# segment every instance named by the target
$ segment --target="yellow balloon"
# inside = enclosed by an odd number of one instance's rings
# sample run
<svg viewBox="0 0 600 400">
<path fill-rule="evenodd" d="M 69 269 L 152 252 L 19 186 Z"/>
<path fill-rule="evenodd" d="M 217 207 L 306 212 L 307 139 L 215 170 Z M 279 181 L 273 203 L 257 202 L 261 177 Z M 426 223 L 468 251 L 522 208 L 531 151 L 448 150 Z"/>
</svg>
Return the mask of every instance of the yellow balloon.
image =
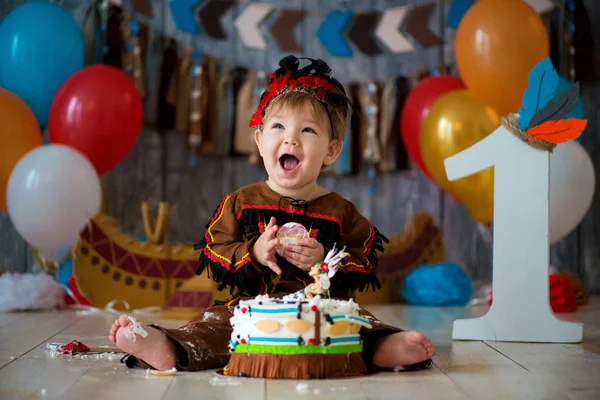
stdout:
<svg viewBox="0 0 600 400">
<path fill-rule="evenodd" d="M 466 90 L 458 90 L 443 95 L 435 101 L 423 123 L 420 138 L 420 149 L 425 163 L 431 175 L 440 187 L 465 206 L 473 218 L 478 222 L 485 224 L 491 223 L 493 216 L 493 169 L 491 168 L 461 179 L 452 182 L 447 179 L 444 163 L 445 159 L 466 149 L 492 133 L 500 124 L 500 115 L 498 111 L 480 98 Z"/>
<path fill-rule="evenodd" d="M 0 209 L 7 212 L 6 201 L 6 191 L 10 175 L 14 167 L 24 154 L 43 144 L 42 134 L 35 116 L 26 104 L 16 95 L 9 91 L 0 88 Z"/>
</svg>

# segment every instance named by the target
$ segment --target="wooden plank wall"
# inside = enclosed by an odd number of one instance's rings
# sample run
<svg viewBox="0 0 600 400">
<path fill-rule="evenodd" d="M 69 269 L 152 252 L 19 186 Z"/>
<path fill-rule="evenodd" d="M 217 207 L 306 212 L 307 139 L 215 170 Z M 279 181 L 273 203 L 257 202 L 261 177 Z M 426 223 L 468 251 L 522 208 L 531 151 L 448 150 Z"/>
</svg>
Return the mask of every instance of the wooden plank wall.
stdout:
<svg viewBox="0 0 600 400">
<path fill-rule="evenodd" d="M 577 245 L 577 262 L 579 267 L 578 272 L 586 284 L 596 293 L 600 293 L 600 191 L 598 183 L 600 176 L 600 81 L 583 84 L 581 94 L 585 115 L 588 120 L 588 126 L 582 139 L 582 143 L 590 155 L 594 163 L 596 180 L 596 190 L 593 202 L 590 209 L 582 223 L 579 227 L 576 234 L 577 239 L 572 241 Z M 596 68 L 600 68 L 600 16 L 600 2 L 593 0 L 588 0 L 584 2 L 590 18 L 592 34 L 595 42 L 596 56 Z"/>
<path fill-rule="evenodd" d="M 249 164 L 246 158 L 202 157 L 194 168 L 189 165 L 185 135 L 176 132 L 160 133 L 151 129 L 145 129 L 134 149 L 122 163 L 102 178 L 107 214 L 118 220 L 125 231 L 135 236 L 144 234 L 139 205 L 142 200 L 167 200 L 173 204 L 167 240 L 171 242 L 193 242 L 200 238 L 214 209 L 224 194 L 265 177 L 264 170 Z M 324 176 L 320 181 L 324 186 L 350 199 L 386 235 L 400 231 L 410 215 L 422 210 L 428 211 L 443 228 L 448 260 L 460 264 L 475 281 L 490 282 L 492 253 L 490 238 L 471 219 L 465 209 L 446 196 L 416 169 L 377 176 L 375 196 L 368 196 L 366 171 L 355 177 Z M 309 18 L 299 27 L 305 56 L 325 58 L 332 65 L 334 72 L 346 82 L 393 77 L 415 68 L 410 63 L 434 65 L 442 60 L 450 61 L 452 57 L 452 31 L 443 27 L 443 14 L 438 10 L 434 16 L 437 32 L 443 32 L 449 44 L 443 48 L 421 52 L 406 63 L 389 56 L 355 58 L 352 62 L 329 57 L 313 34 L 318 28 L 319 18 Z M 557 268 L 579 274 L 592 292 L 600 293 L 600 256 L 597 244 L 600 233 L 600 196 L 597 191 L 592 208 L 579 228 L 562 241 L 551 247 L 551 263 Z M 234 33 L 233 21 L 239 11 L 235 9 L 223 18 L 228 39 L 226 44 L 200 40 L 203 50 L 233 63 L 265 70 L 274 68 L 282 54 L 276 50 L 260 51 L 246 49 Z M 30 271 L 34 263 L 29 248 L 14 230 L 7 215 L 0 214 L 0 269 L 11 271 Z M 597 176 L 600 176 L 600 137 L 600 82 L 582 84 L 582 98 L 589 123 L 582 141 L 596 163 Z M 376 0 L 323 1 L 315 0 L 269 0 L 273 5 L 307 10 L 323 10 L 348 7 L 356 11 L 419 3 L 424 1 Z M 155 13 L 164 12 L 160 28 L 168 32 L 175 32 L 173 22 L 168 13 L 168 1 L 153 0 Z M 74 0 L 59 1 L 81 23 L 87 3 Z M 587 0 L 586 5 L 594 25 L 600 24 L 600 5 L 592 0 Z M 3 1 L 0 7 L 0 19 L 12 8 L 23 0 Z M 595 43 L 600 55 L 600 31 L 595 30 Z M 192 43 L 195 39 L 176 33 L 177 39 Z"/>
</svg>

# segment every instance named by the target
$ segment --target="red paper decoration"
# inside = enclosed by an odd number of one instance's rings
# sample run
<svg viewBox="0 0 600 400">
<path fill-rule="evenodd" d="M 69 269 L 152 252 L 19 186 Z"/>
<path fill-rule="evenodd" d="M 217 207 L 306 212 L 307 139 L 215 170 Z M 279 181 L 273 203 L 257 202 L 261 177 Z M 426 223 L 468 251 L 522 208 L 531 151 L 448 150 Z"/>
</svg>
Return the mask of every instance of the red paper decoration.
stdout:
<svg viewBox="0 0 600 400">
<path fill-rule="evenodd" d="M 574 312 L 577 307 L 577 298 L 573 287 L 568 277 L 555 274 L 551 274 L 549 278 L 550 290 L 550 302 L 552 310 L 556 313 L 563 313 Z M 492 293 L 490 293 L 490 298 L 488 303 L 491 307 L 492 301 Z"/>
</svg>

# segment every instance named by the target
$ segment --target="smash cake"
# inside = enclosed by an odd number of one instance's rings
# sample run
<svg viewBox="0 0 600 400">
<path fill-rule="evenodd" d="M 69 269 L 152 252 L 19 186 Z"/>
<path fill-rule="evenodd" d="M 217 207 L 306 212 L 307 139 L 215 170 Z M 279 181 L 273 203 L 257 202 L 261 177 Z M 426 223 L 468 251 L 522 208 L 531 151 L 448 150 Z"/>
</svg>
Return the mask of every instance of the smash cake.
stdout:
<svg viewBox="0 0 600 400">
<path fill-rule="evenodd" d="M 230 340 L 231 358 L 224 370 L 225 375 L 248 377 L 302 379 L 315 379 L 349 377 L 363 375 L 366 371 L 362 353 L 361 329 L 371 329 L 371 323 L 359 314 L 360 306 L 352 300 L 338 300 L 328 298 L 329 279 L 335 275 L 339 261 L 348 254 L 342 250 L 338 253 L 334 247 L 328 254 L 324 261 L 316 263 L 309 272 L 315 282 L 301 291 L 279 298 L 274 298 L 264 295 L 248 300 L 242 300 L 235 307 L 230 322 L 233 328 Z"/>
</svg>

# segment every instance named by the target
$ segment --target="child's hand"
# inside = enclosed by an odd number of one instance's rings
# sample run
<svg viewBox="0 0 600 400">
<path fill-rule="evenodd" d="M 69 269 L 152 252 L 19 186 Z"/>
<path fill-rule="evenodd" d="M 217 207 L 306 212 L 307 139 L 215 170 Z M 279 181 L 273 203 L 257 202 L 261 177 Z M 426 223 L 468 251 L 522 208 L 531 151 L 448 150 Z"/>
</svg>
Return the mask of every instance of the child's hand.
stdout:
<svg viewBox="0 0 600 400">
<path fill-rule="evenodd" d="M 325 250 L 322 244 L 313 238 L 302 238 L 304 239 L 299 239 L 297 243 L 285 249 L 284 255 L 283 255 L 286 260 L 304 271 L 308 272 L 315 263 L 324 260 Z"/>
<path fill-rule="evenodd" d="M 277 233 L 279 228 L 276 224 L 276 219 L 272 217 L 265 231 L 261 235 L 250 250 L 252 258 L 261 264 L 266 266 L 275 272 L 276 274 L 281 275 L 282 271 L 278 266 L 276 262 L 275 250 L 277 245 L 279 244 L 279 239 L 277 239 Z"/>
</svg>

